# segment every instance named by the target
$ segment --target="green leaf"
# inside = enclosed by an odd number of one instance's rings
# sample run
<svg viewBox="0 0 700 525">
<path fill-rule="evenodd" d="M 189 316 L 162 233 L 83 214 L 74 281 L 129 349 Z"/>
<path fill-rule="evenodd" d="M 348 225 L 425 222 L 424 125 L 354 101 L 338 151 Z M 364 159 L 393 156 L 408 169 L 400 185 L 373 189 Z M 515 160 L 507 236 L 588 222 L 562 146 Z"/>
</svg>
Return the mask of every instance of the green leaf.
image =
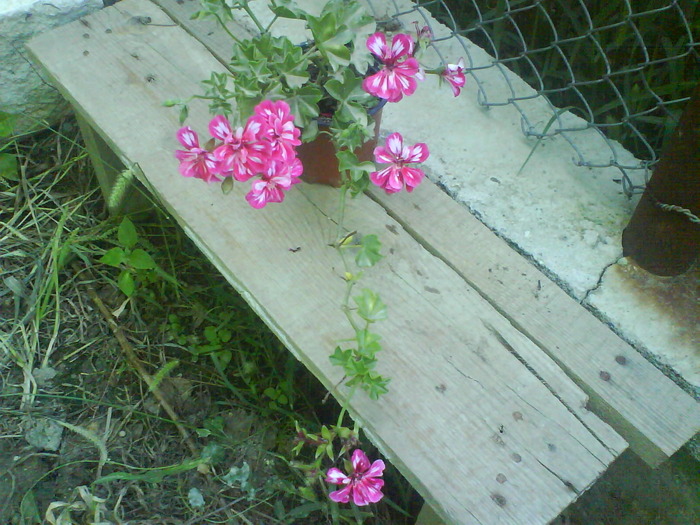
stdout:
<svg viewBox="0 0 700 525">
<path fill-rule="evenodd" d="M 291 113 L 295 118 L 295 123 L 298 127 L 305 128 L 311 120 L 319 116 L 319 112 L 318 103 L 321 99 L 323 95 L 320 89 L 315 86 L 308 85 L 297 90 L 295 94 L 287 99 Z"/>
<path fill-rule="evenodd" d="M 118 286 L 121 291 L 128 297 L 132 296 L 135 290 L 135 284 L 133 276 L 130 272 L 126 271 L 122 271 L 118 278 Z"/>
<path fill-rule="evenodd" d="M 348 149 L 343 149 L 336 152 L 336 156 L 339 162 L 339 169 L 341 172 L 346 171 L 350 172 L 350 181 L 357 182 L 366 177 L 367 174 L 375 170 L 375 165 L 370 161 L 360 162 L 355 153 Z"/>
<path fill-rule="evenodd" d="M 276 15 L 281 18 L 296 19 L 306 19 L 308 13 L 297 6 L 295 0 L 271 0 L 269 4 L 269 9 Z"/>
<path fill-rule="evenodd" d="M 124 250 L 120 247 L 114 247 L 106 252 L 99 260 L 100 263 L 115 267 L 119 267 L 126 260 L 126 256 Z"/>
<path fill-rule="evenodd" d="M 380 253 L 381 247 L 381 243 L 376 235 L 372 234 L 370 235 L 363 236 L 360 242 L 360 248 L 355 258 L 356 264 L 360 267 L 371 267 L 384 257 Z"/>
<path fill-rule="evenodd" d="M 0 137 L 4 138 L 12 136 L 14 133 L 14 125 L 17 117 L 15 115 L 1 111 L 0 112 Z"/>
<path fill-rule="evenodd" d="M 219 339 L 222 343 L 226 343 L 230 341 L 232 337 L 232 334 L 230 330 L 223 328 L 219 330 L 218 331 L 218 335 Z"/>
<path fill-rule="evenodd" d="M 120 244 L 125 247 L 131 249 L 137 244 L 138 236 L 134 225 L 128 217 L 124 217 L 118 229 L 118 239 Z"/>
<path fill-rule="evenodd" d="M 181 110 L 180 108 L 179 116 L 178 121 L 179 119 L 179 124 L 182 125 L 186 120 L 188 118 L 189 110 L 187 105 L 182 105 Z"/>
<path fill-rule="evenodd" d="M 339 25 L 337 21 L 336 14 L 331 11 L 319 17 L 307 16 L 307 24 L 312 33 L 315 44 L 319 50 L 326 58 L 334 71 L 338 71 L 340 68 L 349 66 L 350 62 L 351 51 L 346 45 L 352 41 L 353 36 L 352 32 L 343 25 Z"/>
<path fill-rule="evenodd" d="M 380 375 L 370 374 L 370 380 L 363 385 L 363 389 L 367 392 L 371 400 L 376 400 L 382 395 L 388 392 L 387 386 L 390 381 L 391 380 Z"/>
<path fill-rule="evenodd" d="M 345 368 L 347 362 L 352 359 L 352 350 L 348 349 L 343 351 L 338 345 L 335 350 L 333 354 L 329 356 L 329 358 L 332 364 Z"/>
<path fill-rule="evenodd" d="M 207 326 L 204 330 L 204 335 L 207 340 L 211 343 L 216 345 L 220 343 L 220 339 L 219 339 L 217 327 L 213 326 Z"/>
<path fill-rule="evenodd" d="M 229 350 L 222 350 L 211 354 L 213 359 L 217 359 L 219 363 L 219 368 L 224 371 L 232 359 L 232 352 Z"/>
<path fill-rule="evenodd" d="M 362 290 L 361 294 L 354 297 L 353 298 L 358 308 L 357 312 L 359 316 L 369 322 L 374 322 L 386 319 L 387 315 L 386 305 L 381 300 L 378 294 L 370 289 L 366 288 Z"/>
<path fill-rule="evenodd" d="M 365 357 L 373 358 L 382 348 L 379 342 L 381 338 L 378 334 L 373 333 L 366 330 L 357 331 L 356 338 L 358 345 L 358 353 Z"/>
<path fill-rule="evenodd" d="M 18 170 L 19 165 L 17 159 L 15 155 L 11 154 L 2 153 L 0 156 L 0 178 L 2 178 L 13 181 L 19 181 Z"/>
<path fill-rule="evenodd" d="M 234 185 L 234 181 L 233 177 L 227 177 L 222 181 L 221 186 L 221 190 L 224 195 L 226 195 L 230 193 L 233 189 Z"/>
<path fill-rule="evenodd" d="M 156 268 L 156 264 L 151 255 L 142 249 L 136 248 L 127 258 L 127 263 L 134 268 L 138 270 L 147 270 Z"/>
<path fill-rule="evenodd" d="M 302 142 L 311 142 L 317 137 L 319 132 L 318 121 L 314 119 L 309 122 L 303 129 L 301 136 Z"/>
</svg>

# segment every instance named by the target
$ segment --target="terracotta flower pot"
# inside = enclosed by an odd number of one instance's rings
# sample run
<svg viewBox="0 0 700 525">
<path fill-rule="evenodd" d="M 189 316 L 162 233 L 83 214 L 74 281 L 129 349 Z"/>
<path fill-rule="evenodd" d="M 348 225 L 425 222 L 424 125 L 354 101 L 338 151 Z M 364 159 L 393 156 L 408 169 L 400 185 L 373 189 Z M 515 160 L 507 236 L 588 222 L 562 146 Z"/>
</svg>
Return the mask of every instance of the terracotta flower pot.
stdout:
<svg viewBox="0 0 700 525">
<path fill-rule="evenodd" d="M 342 184 L 336 152 L 329 135 L 325 133 L 319 133 L 316 139 L 310 142 L 301 144 L 297 149 L 297 154 L 303 165 L 304 169 L 301 179 L 305 182 L 323 184 L 338 187 Z M 360 161 L 373 161 L 373 152 L 376 145 L 379 132 L 382 110 L 387 100 L 382 100 L 367 112 L 375 120 L 374 137 L 354 151 Z M 329 131 L 330 119 L 326 118 L 319 118 L 319 132 Z"/>
</svg>

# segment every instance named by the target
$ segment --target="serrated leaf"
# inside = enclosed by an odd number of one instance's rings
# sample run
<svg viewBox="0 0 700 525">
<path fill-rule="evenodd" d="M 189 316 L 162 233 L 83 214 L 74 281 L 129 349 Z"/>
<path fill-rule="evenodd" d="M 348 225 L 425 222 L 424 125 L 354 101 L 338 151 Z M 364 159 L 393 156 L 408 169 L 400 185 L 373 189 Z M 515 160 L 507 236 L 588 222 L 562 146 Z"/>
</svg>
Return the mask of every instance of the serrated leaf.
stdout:
<svg viewBox="0 0 700 525">
<path fill-rule="evenodd" d="M 106 252 L 99 260 L 100 263 L 115 267 L 119 267 L 126 260 L 126 256 L 124 250 L 120 247 L 114 247 Z"/>
<path fill-rule="evenodd" d="M 380 253 L 381 247 L 381 243 L 376 235 L 372 234 L 370 235 L 363 236 L 360 242 L 360 247 L 355 259 L 356 264 L 360 267 L 371 267 L 384 257 Z"/>
<path fill-rule="evenodd" d="M 134 268 L 138 270 L 147 270 L 156 268 L 156 264 L 151 255 L 144 250 L 137 247 L 127 258 L 127 263 Z"/>
<path fill-rule="evenodd" d="M 319 112 L 318 103 L 323 96 L 321 90 L 315 86 L 307 85 L 297 90 L 295 95 L 287 99 L 290 109 L 291 114 L 295 117 L 295 125 L 304 129 L 311 120 L 319 116 Z"/>
<path fill-rule="evenodd" d="M 356 338 L 358 345 L 358 353 L 363 356 L 373 358 L 377 352 L 382 349 L 381 345 L 378 341 L 382 338 L 378 335 L 367 330 L 357 331 Z"/>
<path fill-rule="evenodd" d="M 352 351 L 348 349 L 343 351 L 339 346 L 335 349 L 334 353 L 329 356 L 331 363 L 337 366 L 345 367 L 345 365 L 348 361 L 352 359 Z"/>
<path fill-rule="evenodd" d="M 350 50 L 346 45 L 352 40 L 353 36 L 352 32 L 342 25 L 339 25 L 335 13 L 329 12 L 320 17 L 307 16 L 307 24 L 312 33 L 315 44 L 319 50 L 327 59 L 333 71 L 337 71 L 343 67 L 347 67 L 350 63 L 350 58 L 351 54 Z"/>
<path fill-rule="evenodd" d="M 381 320 L 386 319 L 387 315 L 386 305 L 381 300 L 378 294 L 370 289 L 366 288 L 358 295 L 353 297 L 354 302 L 356 303 L 358 308 L 357 312 L 359 316 L 369 322 L 375 322 Z"/>
<path fill-rule="evenodd" d="M 134 225 L 131 220 L 126 217 L 124 217 L 118 229 L 118 240 L 121 245 L 125 247 L 130 249 L 134 247 L 138 240 L 138 236 Z"/>
</svg>

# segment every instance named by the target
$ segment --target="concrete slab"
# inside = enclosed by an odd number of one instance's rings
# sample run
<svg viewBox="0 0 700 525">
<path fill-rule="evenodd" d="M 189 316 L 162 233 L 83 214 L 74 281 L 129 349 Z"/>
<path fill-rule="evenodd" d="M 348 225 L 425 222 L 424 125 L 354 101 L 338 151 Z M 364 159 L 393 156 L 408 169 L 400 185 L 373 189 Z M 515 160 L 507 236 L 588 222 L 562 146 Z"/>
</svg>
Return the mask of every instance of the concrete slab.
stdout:
<svg viewBox="0 0 700 525">
<path fill-rule="evenodd" d="M 618 332 L 629 338 L 631 343 L 643 350 L 648 357 L 671 375 L 675 373 L 683 377 L 696 391 L 700 391 L 700 304 L 698 300 L 700 287 L 700 266 L 696 266 L 684 275 L 673 277 L 660 277 L 650 274 L 630 260 L 623 258 L 605 271 L 600 286 L 589 295 L 586 303 L 601 313 Z"/>
<path fill-rule="evenodd" d="M 18 115 L 15 127 L 17 134 L 24 133 L 33 129 L 45 127 L 42 121 L 51 124 L 68 112 L 68 105 L 56 90 L 49 85 L 37 72 L 34 66 L 25 56 L 23 48 L 24 44 L 31 36 L 74 20 L 102 7 L 104 0 L 52 0 L 48 2 L 44 0 L 3 0 L 0 5 L 0 111 Z"/>
</svg>

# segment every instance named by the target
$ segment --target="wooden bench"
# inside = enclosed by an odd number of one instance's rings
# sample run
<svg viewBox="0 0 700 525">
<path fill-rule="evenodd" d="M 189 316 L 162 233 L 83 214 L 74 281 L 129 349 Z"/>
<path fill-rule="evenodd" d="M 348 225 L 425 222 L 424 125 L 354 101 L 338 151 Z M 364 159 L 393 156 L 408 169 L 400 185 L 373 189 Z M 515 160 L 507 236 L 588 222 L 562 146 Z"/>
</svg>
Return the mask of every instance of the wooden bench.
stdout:
<svg viewBox="0 0 700 525">
<path fill-rule="evenodd" d="M 654 466 L 675 452 L 700 429 L 700 410 L 694 400 L 427 179 L 414 193 L 389 196 L 375 190 L 351 203 L 345 224 L 363 233 L 379 233 L 389 257 L 366 274 L 367 285 L 378 291 L 389 307 L 389 319 L 379 327 L 385 348 L 380 357 L 380 372 L 391 377 L 390 392 L 377 402 L 355 394 L 349 410 L 389 461 L 398 467 L 440 518 L 450 524 L 482 523 L 543 524 L 551 521 L 588 488 L 628 445 Z M 199 81 L 220 70 L 229 46 L 207 23 L 188 20 L 197 3 L 162 1 L 163 8 L 148 0 L 123 0 L 114 6 L 35 38 L 27 45 L 32 56 L 72 105 L 80 118 L 104 191 L 108 194 L 114 172 L 106 151 L 134 170 L 140 182 L 157 199 L 290 350 L 342 401 L 348 391 L 335 388 L 343 373 L 327 360 L 337 341 L 349 335 L 339 306 L 344 288 L 335 251 L 327 245 L 334 237 L 335 189 L 301 184 L 289 193 L 284 203 L 256 211 L 246 204 L 240 184 L 227 196 L 217 187 L 179 176 L 175 159 L 177 116 L 162 101 L 201 92 Z M 209 118 L 205 104 L 192 103 L 190 125 L 203 131 Z"/>
</svg>

